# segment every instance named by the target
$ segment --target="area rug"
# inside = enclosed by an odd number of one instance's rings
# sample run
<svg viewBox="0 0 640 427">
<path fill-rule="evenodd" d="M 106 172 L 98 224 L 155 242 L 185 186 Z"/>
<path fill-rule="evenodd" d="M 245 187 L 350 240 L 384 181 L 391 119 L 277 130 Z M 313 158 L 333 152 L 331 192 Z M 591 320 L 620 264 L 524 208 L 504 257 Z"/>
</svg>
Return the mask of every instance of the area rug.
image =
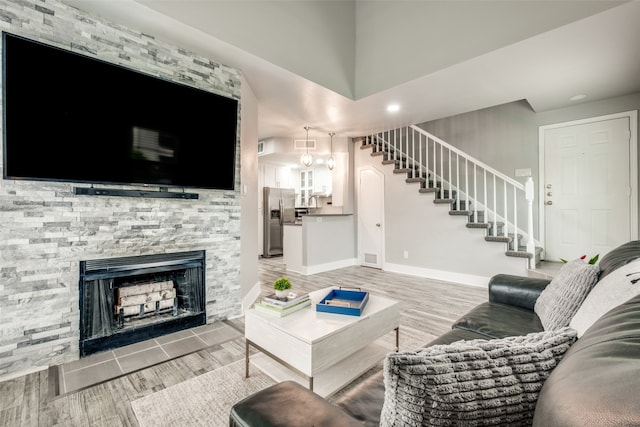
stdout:
<svg viewBox="0 0 640 427">
<path fill-rule="evenodd" d="M 178 425 L 182 427 L 198 427 L 203 426 L 214 427 L 228 426 L 231 407 L 240 400 L 275 383 L 270 377 L 258 369 L 252 369 L 250 377 L 245 379 L 244 360 L 239 360 L 228 365 L 133 401 L 131 405 L 141 427 Z M 416 349 L 432 340 L 436 336 L 410 328 L 400 326 L 400 350 Z M 344 389 L 327 399 L 333 401 L 356 384 L 382 368 L 382 361 L 376 366 Z M 383 336 L 379 341 L 389 346 L 391 351 L 392 344 L 395 340 L 395 332 Z"/>
<path fill-rule="evenodd" d="M 245 378 L 244 366 L 244 360 L 238 361 L 144 397 L 130 403 L 141 427 L 175 426 L 188 427 L 211 426 L 228 426 L 231 407 L 240 400 L 275 383 L 271 378 L 256 369 L 252 370 L 249 378 Z"/>
<path fill-rule="evenodd" d="M 399 351 L 410 351 L 418 349 L 438 337 L 436 336 L 419 330 L 404 326 L 400 326 Z M 375 374 L 383 369 L 383 365 L 384 361 L 380 361 L 376 366 L 369 370 L 339 391 L 328 397 L 326 400 L 333 403 L 337 401 L 346 393 L 370 376 Z M 391 345 L 395 340 L 395 331 L 381 338 L 378 342 L 383 343 L 389 346 L 389 351 L 393 351 L 393 346 Z"/>
</svg>

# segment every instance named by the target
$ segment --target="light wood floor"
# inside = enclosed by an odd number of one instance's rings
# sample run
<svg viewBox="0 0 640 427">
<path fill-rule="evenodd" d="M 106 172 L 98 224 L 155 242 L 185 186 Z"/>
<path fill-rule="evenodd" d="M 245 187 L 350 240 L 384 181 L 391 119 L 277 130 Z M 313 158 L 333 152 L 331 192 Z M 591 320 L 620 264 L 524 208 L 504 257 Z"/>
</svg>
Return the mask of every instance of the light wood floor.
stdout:
<svg viewBox="0 0 640 427">
<path fill-rule="evenodd" d="M 238 338 L 74 393 L 53 397 L 50 391 L 48 371 L 42 371 L 0 383 L 0 426 L 139 426 L 129 402 L 244 358 L 244 338 Z M 474 306 L 487 299 L 487 289 L 437 281 L 390 273 L 363 267 L 350 267 L 310 276 L 304 276 L 286 272 L 280 257 L 260 260 L 260 278 L 264 295 L 270 291 L 270 284 L 280 276 L 287 276 L 300 293 L 331 286 L 357 288 L 392 298 L 401 302 L 401 325 L 421 330 L 438 336 L 450 329 L 451 323 Z M 243 318 L 227 321 L 233 326 L 243 330 Z M 228 420 L 221 420 L 219 426 L 227 425 Z"/>
</svg>

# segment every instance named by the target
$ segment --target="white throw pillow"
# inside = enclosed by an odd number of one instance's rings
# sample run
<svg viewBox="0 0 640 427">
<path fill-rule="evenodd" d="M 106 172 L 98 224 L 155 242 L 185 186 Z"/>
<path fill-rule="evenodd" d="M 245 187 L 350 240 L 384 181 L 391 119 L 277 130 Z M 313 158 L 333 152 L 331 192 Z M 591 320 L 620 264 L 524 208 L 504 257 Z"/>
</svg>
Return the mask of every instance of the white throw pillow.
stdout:
<svg viewBox="0 0 640 427">
<path fill-rule="evenodd" d="M 556 330 L 567 326 L 598 279 L 599 266 L 589 264 L 580 258 L 563 265 L 558 273 L 542 292 L 535 303 L 534 310 L 538 316 L 545 330 Z"/>
<path fill-rule="evenodd" d="M 587 329 L 603 315 L 610 310 L 634 297 L 640 293 L 640 259 L 636 260 L 617 269 L 610 273 L 597 283 L 586 298 L 570 322 L 570 327 L 574 329 L 578 332 L 578 337 L 581 337 Z"/>
</svg>

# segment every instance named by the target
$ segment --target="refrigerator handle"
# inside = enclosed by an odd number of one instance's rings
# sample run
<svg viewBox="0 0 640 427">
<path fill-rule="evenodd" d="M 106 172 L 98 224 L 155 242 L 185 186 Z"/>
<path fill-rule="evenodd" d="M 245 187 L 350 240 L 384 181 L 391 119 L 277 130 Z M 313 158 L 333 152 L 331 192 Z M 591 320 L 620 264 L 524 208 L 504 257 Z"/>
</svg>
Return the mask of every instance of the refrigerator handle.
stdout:
<svg viewBox="0 0 640 427">
<path fill-rule="evenodd" d="M 284 207 L 282 199 L 280 199 L 279 202 L 279 222 L 280 226 L 283 226 L 283 223 L 284 219 L 283 217 L 284 213 Z"/>
</svg>

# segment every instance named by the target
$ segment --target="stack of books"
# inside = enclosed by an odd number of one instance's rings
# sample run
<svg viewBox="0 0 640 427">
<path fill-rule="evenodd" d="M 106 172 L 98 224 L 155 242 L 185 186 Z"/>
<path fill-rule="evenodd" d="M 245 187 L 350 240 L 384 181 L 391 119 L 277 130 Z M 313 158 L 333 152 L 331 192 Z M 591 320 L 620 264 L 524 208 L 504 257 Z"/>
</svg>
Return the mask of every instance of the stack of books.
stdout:
<svg viewBox="0 0 640 427">
<path fill-rule="evenodd" d="M 264 313 L 279 317 L 283 317 L 311 305 L 309 294 L 298 295 L 291 293 L 285 298 L 279 298 L 274 294 L 272 294 L 262 298 L 261 301 L 254 304 L 254 308 L 258 312 Z"/>
</svg>

